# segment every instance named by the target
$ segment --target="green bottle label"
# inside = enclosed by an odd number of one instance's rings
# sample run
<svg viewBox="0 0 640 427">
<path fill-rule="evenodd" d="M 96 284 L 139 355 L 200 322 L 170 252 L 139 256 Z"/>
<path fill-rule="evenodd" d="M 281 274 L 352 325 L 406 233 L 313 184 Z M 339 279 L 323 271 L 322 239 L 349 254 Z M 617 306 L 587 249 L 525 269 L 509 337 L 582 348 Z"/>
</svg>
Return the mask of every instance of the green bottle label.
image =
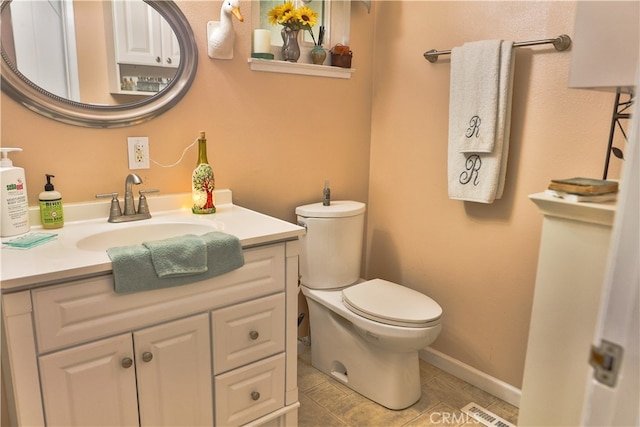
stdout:
<svg viewBox="0 0 640 427">
<path fill-rule="evenodd" d="M 62 203 L 61 198 L 56 200 L 41 200 L 40 204 L 41 222 L 43 227 L 52 226 L 61 226 L 64 222 Z"/>
</svg>

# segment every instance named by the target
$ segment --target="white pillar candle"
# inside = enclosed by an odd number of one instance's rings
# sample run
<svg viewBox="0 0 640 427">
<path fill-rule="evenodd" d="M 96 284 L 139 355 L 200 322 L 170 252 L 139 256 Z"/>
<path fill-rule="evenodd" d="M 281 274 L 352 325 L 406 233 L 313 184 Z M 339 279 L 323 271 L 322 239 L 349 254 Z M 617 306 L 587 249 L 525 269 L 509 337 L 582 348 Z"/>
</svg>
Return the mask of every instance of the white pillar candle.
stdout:
<svg viewBox="0 0 640 427">
<path fill-rule="evenodd" d="M 271 31 L 264 29 L 255 29 L 253 33 L 253 53 L 271 53 Z"/>
</svg>

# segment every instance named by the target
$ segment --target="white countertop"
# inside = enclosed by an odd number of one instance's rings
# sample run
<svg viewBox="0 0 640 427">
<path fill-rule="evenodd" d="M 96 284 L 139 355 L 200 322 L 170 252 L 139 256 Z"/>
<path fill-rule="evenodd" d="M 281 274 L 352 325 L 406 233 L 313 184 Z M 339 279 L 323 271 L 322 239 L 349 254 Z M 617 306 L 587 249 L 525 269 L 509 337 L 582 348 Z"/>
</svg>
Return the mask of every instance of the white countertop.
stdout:
<svg viewBox="0 0 640 427">
<path fill-rule="evenodd" d="M 39 246 L 24 250 L 3 246 L 0 253 L 0 288 L 3 293 L 31 287 L 55 283 L 74 278 L 110 273 L 112 269 L 110 259 L 105 250 L 84 250 L 77 246 L 78 241 L 89 235 L 148 224 L 164 224 L 172 222 L 187 222 L 211 227 L 211 231 L 217 230 L 234 235 L 240 239 L 243 247 L 247 247 L 272 242 L 295 239 L 304 234 L 304 228 L 233 204 L 230 190 L 216 191 L 216 214 L 198 215 L 192 214 L 188 202 L 190 195 L 186 194 L 148 197 L 152 219 L 121 223 L 107 223 L 109 203 L 102 202 L 79 204 L 75 206 L 65 206 L 65 224 L 63 228 L 51 230 L 43 230 L 39 227 L 32 227 L 32 232 L 50 232 L 58 235 L 55 239 Z M 83 217 L 83 212 L 88 214 L 91 219 L 77 219 Z M 3 242 L 19 236 L 3 238 Z"/>
</svg>

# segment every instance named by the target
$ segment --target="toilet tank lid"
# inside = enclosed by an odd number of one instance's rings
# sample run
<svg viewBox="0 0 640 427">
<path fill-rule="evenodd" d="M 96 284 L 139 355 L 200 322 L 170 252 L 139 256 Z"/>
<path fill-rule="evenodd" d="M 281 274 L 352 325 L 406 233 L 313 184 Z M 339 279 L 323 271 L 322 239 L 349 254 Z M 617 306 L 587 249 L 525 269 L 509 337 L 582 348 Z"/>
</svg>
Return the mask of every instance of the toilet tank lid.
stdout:
<svg viewBox="0 0 640 427">
<path fill-rule="evenodd" d="M 363 203 L 355 201 L 332 201 L 329 206 L 324 206 L 321 202 L 297 207 L 295 211 L 297 215 L 304 217 L 315 218 L 331 218 L 355 216 L 364 213 L 366 209 L 366 205 Z"/>
</svg>

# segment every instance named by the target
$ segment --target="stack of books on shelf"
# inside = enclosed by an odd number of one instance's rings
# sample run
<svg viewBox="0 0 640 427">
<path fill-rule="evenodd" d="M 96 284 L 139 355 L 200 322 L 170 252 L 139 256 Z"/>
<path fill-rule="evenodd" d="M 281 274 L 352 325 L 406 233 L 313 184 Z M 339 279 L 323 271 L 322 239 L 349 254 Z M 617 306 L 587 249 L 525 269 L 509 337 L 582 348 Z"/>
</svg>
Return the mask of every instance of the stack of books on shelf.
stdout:
<svg viewBox="0 0 640 427">
<path fill-rule="evenodd" d="M 551 196 L 574 202 L 607 202 L 616 200 L 618 191 L 618 182 L 614 181 L 578 177 L 573 178 L 552 180 L 545 192 Z"/>
</svg>

